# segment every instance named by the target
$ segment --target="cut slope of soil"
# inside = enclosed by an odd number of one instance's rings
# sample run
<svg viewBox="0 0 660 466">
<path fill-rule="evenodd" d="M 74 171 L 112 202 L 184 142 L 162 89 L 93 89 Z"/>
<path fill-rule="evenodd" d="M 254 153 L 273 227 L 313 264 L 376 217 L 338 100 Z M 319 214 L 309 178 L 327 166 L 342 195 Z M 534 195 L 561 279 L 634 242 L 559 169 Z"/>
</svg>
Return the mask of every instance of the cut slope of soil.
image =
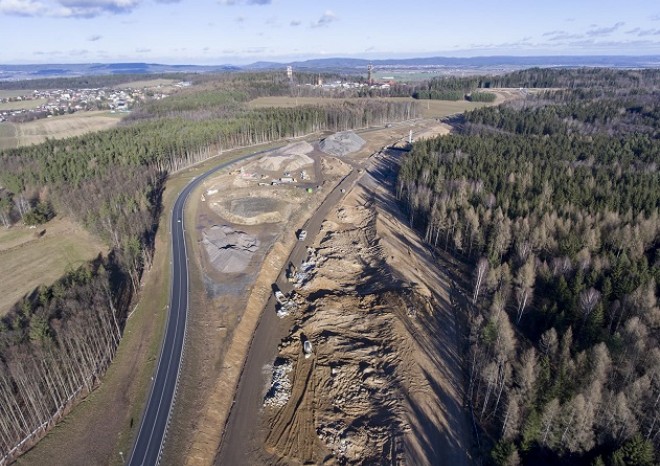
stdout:
<svg viewBox="0 0 660 466">
<path fill-rule="evenodd" d="M 278 374 L 280 386 L 277 404 L 264 399 L 265 449 L 271 458 L 265 460 L 278 464 L 470 464 L 470 433 L 462 403 L 460 359 L 457 355 L 457 334 L 450 304 L 448 278 L 439 272 L 430 255 L 413 231 L 409 229 L 384 185 L 391 180 L 366 176 L 324 223 L 314 245 L 314 267 L 306 273 L 292 299 L 299 305 L 291 315 L 291 330 L 281 342 L 274 367 L 292 367 L 286 374 Z M 372 173 L 393 174 L 390 167 Z M 303 350 L 306 340 L 311 344 L 311 352 Z"/>
</svg>

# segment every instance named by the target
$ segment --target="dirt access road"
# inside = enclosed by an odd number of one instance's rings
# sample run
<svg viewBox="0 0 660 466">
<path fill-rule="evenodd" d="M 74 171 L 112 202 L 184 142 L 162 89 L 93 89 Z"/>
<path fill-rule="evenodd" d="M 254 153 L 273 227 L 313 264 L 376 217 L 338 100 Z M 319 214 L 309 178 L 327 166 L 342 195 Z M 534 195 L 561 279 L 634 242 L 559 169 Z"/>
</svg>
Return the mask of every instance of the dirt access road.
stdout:
<svg viewBox="0 0 660 466">
<path fill-rule="evenodd" d="M 462 404 L 462 374 L 456 317 L 452 311 L 449 282 L 415 232 L 409 229 L 393 195 L 398 150 L 373 156 L 365 173 L 343 197 L 339 186 L 307 224 L 308 240 L 295 248 L 288 262 L 298 265 L 307 253 L 306 246 L 311 245 L 316 268 L 293 296 L 299 310 L 282 319 L 276 318 L 274 298 L 270 298 L 256 329 L 216 464 L 361 464 L 368 462 L 399 464 L 470 464 L 471 431 Z M 285 402 L 264 407 L 264 396 L 269 392 L 273 366 L 290 368 Z M 310 360 L 303 356 L 302 341 L 310 340 L 315 350 Z M 281 272 L 276 285 L 288 294 L 292 287 Z"/>
</svg>

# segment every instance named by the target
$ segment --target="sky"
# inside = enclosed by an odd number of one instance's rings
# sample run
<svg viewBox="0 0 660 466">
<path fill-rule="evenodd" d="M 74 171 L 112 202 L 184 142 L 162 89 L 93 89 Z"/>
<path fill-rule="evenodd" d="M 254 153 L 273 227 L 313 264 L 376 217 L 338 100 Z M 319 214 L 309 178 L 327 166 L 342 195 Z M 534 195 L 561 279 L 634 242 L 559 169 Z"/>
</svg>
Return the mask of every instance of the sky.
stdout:
<svg viewBox="0 0 660 466">
<path fill-rule="evenodd" d="M 281 62 L 338 56 L 373 59 L 437 56 L 467 57 L 501 55 L 660 55 L 660 0 L 496 0 L 408 0 L 396 2 L 388 0 L 0 0 L 0 64 L 144 62 L 171 64 L 244 64 L 264 60 Z"/>
</svg>

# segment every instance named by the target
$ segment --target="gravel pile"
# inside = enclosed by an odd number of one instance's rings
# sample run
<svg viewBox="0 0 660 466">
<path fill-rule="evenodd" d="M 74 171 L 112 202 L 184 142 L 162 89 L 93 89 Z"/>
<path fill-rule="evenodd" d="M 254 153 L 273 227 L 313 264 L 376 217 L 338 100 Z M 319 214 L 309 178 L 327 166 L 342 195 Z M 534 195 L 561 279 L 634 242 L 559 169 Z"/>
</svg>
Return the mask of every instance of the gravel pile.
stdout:
<svg viewBox="0 0 660 466">
<path fill-rule="evenodd" d="M 259 169 L 269 171 L 288 171 L 292 172 L 298 170 L 303 167 L 312 164 L 313 160 L 307 155 L 313 151 L 313 146 L 305 141 L 290 144 L 282 148 L 273 151 L 259 160 Z"/>
<path fill-rule="evenodd" d="M 228 226 L 221 226 L 215 225 L 203 232 L 203 238 L 202 243 L 207 253 L 210 262 L 217 271 L 225 273 L 238 273 L 244 271 L 247 267 L 253 255 L 257 250 L 259 246 L 259 241 L 254 237 L 242 231 L 238 231 Z"/>
<path fill-rule="evenodd" d="M 329 155 L 340 156 L 344 156 L 360 150 L 364 146 L 365 142 L 360 136 L 351 131 L 337 133 L 326 138 L 319 144 L 321 150 Z"/>
</svg>

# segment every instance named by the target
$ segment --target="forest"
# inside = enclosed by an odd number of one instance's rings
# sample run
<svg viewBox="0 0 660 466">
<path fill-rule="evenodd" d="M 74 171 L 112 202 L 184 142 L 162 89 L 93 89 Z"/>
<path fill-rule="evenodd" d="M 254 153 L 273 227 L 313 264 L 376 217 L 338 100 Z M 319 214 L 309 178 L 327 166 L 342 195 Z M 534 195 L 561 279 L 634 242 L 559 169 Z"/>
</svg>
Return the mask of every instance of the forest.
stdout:
<svg viewBox="0 0 660 466">
<path fill-rule="evenodd" d="M 481 108 L 458 118 L 456 131 L 448 136 L 415 143 L 398 172 L 397 193 L 412 226 L 417 228 L 431 248 L 448 253 L 470 270 L 468 290 L 461 305 L 468 323 L 465 338 L 465 395 L 475 427 L 478 444 L 487 463 L 499 465 L 525 464 L 654 465 L 660 458 L 660 310 L 657 299 L 660 270 L 659 230 L 660 186 L 659 93 L 660 71 L 620 71 L 600 70 L 527 70 L 500 77 L 489 86 L 533 86 L 562 88 L 496 107 Z"/>
<path fill-rule="evenodd" d="M 54 284 L 37 289 L 25 296 L 0 322 L 0 458 L 15 454 L 41 436 L 73 405 L 97 385 L 113 357 L 122 335 L 128 309 L 138 299 L 142 272 L 150 267 L 154 251 L 154 240 L 163 208 L 161 197 L 165 181 L 170 174 L 229 149 L 280 140 L 326 130 L 335 131 L 366 127 L 417 117 L 417 106 L 412 102 L 396 103 L 365 99 L 338 103 L 334 105 L 251 110 L 244 104 L 250 97 L 270 92 L 288 92 L 289 84 L 285 78 L 263 73 L 204 77 L 202 84 L 165 100 L 147 103 L 118 127 L 111 130 L 0 152 L 0 219 L 5 227 L 18 223 L 40 223 L 58 215 L 64 215 L 78 222 L 109 245 L 111 253 L 73 271 Z"/>
</svg>

